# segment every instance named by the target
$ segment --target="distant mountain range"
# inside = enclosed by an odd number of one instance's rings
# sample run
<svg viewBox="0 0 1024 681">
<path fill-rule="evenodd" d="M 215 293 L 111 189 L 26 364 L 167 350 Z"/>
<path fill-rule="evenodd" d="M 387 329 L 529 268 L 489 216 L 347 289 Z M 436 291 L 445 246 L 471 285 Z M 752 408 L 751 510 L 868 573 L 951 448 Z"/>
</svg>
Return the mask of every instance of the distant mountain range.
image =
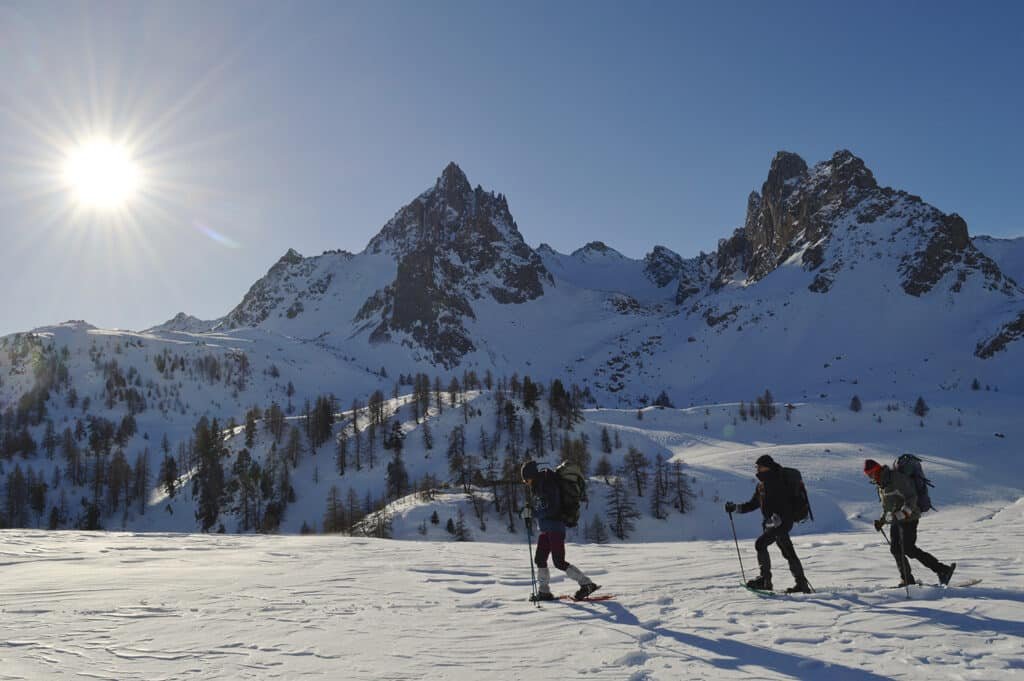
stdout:
<svg viewBox="0 0 1024 681">
<path fill-rule="evenodd" d="M 399 210 L 359 255 L 339 250 L 308 258 L 290 249 L 224 318 L 205 321 L 181 314 L 149 332 L 233 333 L 250 327 L 359 358 L 364 365 L 448 371 L 488 368 L 499 373 L 530 370 L 544 376 L 572 374 L 604 401 L 631 402 L 664 388 L 681 400 L 719 394 L 715 387 L 732 388 L 740 377 L 779 385 L 790 381 L 771 376 L 777 369 L 826 384 L 833 380 L 864 380 L 913 367 L 941 386 L 982 374 L 1020 352 L 1015 343 L 1024 333 L 1024 293 L 1016 280 L 1024 274 L 1024 239 L 970 238 L 963 218 L 942 212 L 907 192 L 879 186 L 863 161 L 845 149 L 811 168 L 797 154 L 778 152 L 759 191 L 750 193 L 744 225 L 720 242 L 715 252 L 687 258 L 658 245 L 642 260 L 629 259 L 602 242 L 592 242 L 567 255 L 543 244 L 534 250 L 524 242 L 504 195 L 473 186 L 458 165 L 448 164 L 432 187 Z M 820 371 L 835 356 L 860 357 L 853 372 Z M 1011 375 L 1019 375 L 1020 361 L 1012 360 Z"/>
<path fill-rule="evenodd" d="M 1016 413 L 1024 386 L 1024 239 L 971 238 L 961 217 L 944 213 L 905 192 L 879 186 L 863 162 L 845 150 L 812 167 L 792 153 L 777 153 L 761 189 L 750 194 L 745 222 L 711 253 L 685 258 L 662 246 L 635 260 L 596 240 L 569 254 L 524 243 L 505 196 L 473 186 L 459 167 L 449 163 L 433 186 L 398 211 L 360 254 L 332 250 L 310 258 L 289 249 L 223 318 L 203 321 L 185 313 L 144 332 L 104 330 L 79 320 L 0 337 L 0 495 L 19 502 L 0 514 L 0 525 L 69 527 L 116 526 L 156 530 L 192 530 L 200 516 L 246 532 L 248 511 L 236 508 L 250 491 L 287 532 L 319 518 L 330 484 L 350 489 L 368 510 L 386 501 L 385 459 L 341 474 L 335 456 L 345 436 L 384 444 L 396 425 L 413 438 L 407 463 L 412 480 L 447 479 L 450 442 L 459 441 L 477 459 L 497 434 L 500 392 L 493 385 L 561 380 L 579 407 L 594 407 L 576 427 L 560 427 L 519 400 L 498 421 L 515 420 L 517 436 L 506 435 L 513 471 L 528 429 L 549 432 L 544 456 L 558 457 L 561 445 L 585 434 L 595 443 L 608 418 L 627 446 L 634 440 L 650 457 L 675 455 L 665 447 L 667 428 L 682 428 L 674 411 L 660 427 L 655 408 L 639 428 L 637 408 L 655 400 L 687 408 L 686 443 L 733 442 L 747 404 L 770 390 L 777 404 L 794 403 L 800 417 L 777 428 L 775 440 L 807 441 L 810 429 L 847 413 L 853 397 L 869 407 L 843 442 L 866 444 L 869 430 L 913 449 L 926 423 L 908 409 L 920 397 L 941 416 L 927 418 L 930 436 L 950 453 L 1002 446 L 1008 429 L 998 414 Z M 203 421 L 233 435 L 222 459 L 223 493 L 203 496 L 210 482 L 198 455 Z M 330 409 L 350 411 L 315 445 L 307 414 L 325 402 Z M 391 422 L 369 426 L 365 401 L 376 390 L 392 397 Z M 429 428 L 408 399 L 425 375 L 433 391 Z M 193 491 L 169 499 L 158 485 L 170 460 L 177 461 L 177 484 Z M 451 384 L 463 392 L 458 409 L 440 407 Z M 256 438 L 241 437 L 240 425 L 257 412 Z M 209 513 L 209 499 L 223 497 L 223 506 Z M 611 463 L 617 465 L 627 449 L 616 447 Z M 351 406 L 358 401 L 363 414 L 352 420 Z M 602 407 L 625 407 L 614 418 Z"/>
</svg>

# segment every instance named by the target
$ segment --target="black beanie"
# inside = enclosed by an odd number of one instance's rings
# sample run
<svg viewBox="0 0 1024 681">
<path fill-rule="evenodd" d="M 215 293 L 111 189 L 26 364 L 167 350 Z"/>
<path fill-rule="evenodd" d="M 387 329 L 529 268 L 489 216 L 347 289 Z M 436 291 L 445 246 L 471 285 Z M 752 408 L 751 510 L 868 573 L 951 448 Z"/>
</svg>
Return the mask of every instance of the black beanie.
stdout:
<svg viewBox="0 0 1024 681">
<path fill-rule="evenodd" d="M 756 465 L 766 467 L 773 468 L 777 466 L 776 462 L 769 455 L 765 454 L 760 457 L 756 460 Z"/>
</svg>

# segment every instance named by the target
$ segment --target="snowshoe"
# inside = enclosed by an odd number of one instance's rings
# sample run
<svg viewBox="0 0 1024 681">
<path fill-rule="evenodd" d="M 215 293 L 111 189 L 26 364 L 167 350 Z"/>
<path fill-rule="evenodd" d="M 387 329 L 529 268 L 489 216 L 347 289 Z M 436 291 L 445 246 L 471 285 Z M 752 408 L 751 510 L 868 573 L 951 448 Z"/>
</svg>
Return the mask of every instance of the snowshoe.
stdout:
<svg viewBox="0 0 1024 681">
<path fill-rule="evenodd" d="M 598 584 L 591 583 L 580 585 L 580 587 L 573 596 L 573 600 L 581 600 L 585 599 L 600 588 Z"/>
<path fill-rule="evenodd" d="M 957 563 L 952 563 L 939 573 L 939 581 L 941 585 L 946 586 L 948 585 L 955 570 Z"/>
<path fill-rule="evenodd" d="M 809 584 L 806 580 L 799 580 L 794 586 L 786 589 L 786 594 L 801 593 L 809 594 L 813 592 Z"/>
<path fill-rule="evenodd" d="M 532 602 L 547 601 L 551 601 L 556 600 L 555 596 L 551 592 L 547 591 L 539 591 L 535 595 L 531 595 L 530 599 Z"/>
<path fill-rule="evenodd" d="M 763 576 L 747 581 L 746 586 L 751 589 L 762 591 L 772 591 L 773 589 L 772 583 L 770 579 L 765 579 Z"/>
</svg>

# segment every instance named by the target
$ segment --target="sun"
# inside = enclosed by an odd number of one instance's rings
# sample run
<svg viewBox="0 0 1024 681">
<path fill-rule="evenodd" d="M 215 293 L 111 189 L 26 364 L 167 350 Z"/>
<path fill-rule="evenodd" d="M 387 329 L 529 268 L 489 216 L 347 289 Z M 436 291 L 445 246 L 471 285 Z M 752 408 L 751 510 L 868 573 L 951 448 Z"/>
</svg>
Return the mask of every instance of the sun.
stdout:
<svg viewBox="0 0 1024 681">
<path fill-rule="evenodd" d="M 142 180 L 142 173 L 127 147 L 104 138 L 93 138 L 67 152 L 63 169 L 63 180 L 80 206 L 100 210 L 112 210 L 124 207 L 139 190 Z"/>
</svg>

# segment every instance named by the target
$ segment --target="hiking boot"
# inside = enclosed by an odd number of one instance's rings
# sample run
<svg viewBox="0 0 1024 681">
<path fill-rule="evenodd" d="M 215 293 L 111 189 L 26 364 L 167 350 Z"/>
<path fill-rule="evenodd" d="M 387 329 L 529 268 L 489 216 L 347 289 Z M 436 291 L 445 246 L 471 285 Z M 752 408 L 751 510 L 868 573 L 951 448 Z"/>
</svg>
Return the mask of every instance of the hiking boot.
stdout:
<svg viewBox="0 0 1024 681">
<path fill-rule="evenodd" d="M 802 579 L 803 580 L 797 580 L 796 584 L 792 587 L 786 589 L 786 594 L 799 593 L 804 593 L 809 594 L 813 592 L 809 584 L 806 580 Z"/>
<path fill-rule="evenodd" d="M 592 583 L 588 583 L 580 586 L 573 596 L 573 600 L 582 600 L 586 598 L 601 587 L 599 585 Z"/>
<path fill-rule="evenodd" d="M 757 578 L 750 580 L 746 583 L 746 586 L 753 589 L 767 591 L 773 591 L 772 581 L 762 576 L 757 577 Z"/>
<path fill-rule="evenodd" d="M 551 601 L 556 600 L 554 596 L 551 592 L 547 591 L 538 591 L 535 595 L 531 595 L 530 600 L 534 602 L 543 601 Z"/>
<path fill-rule="evenodd" d="M 912 578 L 906 579 L 901 579 L 900 583 L 898 584 L 896 588 L 903 588 L 909 586 L 914 586 L 918 585 L 917 581 Z"/>
<path fill-rule="evenodd" d="M 944 586 L 948 585 L 955 570 L 957 564 L 954 562 L 940 570 L 938 574 L 940 584 Z"/>
</svg>

